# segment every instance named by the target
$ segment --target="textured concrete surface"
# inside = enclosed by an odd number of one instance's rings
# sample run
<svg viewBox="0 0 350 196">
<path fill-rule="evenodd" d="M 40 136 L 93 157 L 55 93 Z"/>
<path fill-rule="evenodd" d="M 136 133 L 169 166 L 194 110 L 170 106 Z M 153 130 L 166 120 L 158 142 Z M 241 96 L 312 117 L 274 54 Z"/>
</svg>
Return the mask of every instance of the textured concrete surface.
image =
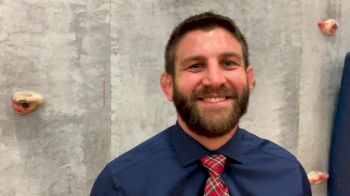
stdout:
<svg viewBox="0 0 350 196">
<path fill-rule="evenodd" d="M 302 3 L 303 22 L 301 27 L 302 45 L 303 52 L 301 57 L 302 61 L 300 75 L 299 106 L 299 125 L 298 156 L 306 169 L 327 170 L 328 166 L 328 156 L 331 131 L 341 76 L 344 63 L 345 54 L 349 51 L 350 47 L 349 31 L 350 27 L 350 22 L 348 19 L 350 15 L 350 2 L 342 0 L 331 1 L 306 2 Z M 315 21 L 327 18 L 335 18 L 339 21 L 341 26 L 335 37 L 330 37 L 320 34 L 317 28 L 313 28 L 311 24 Z M 313 195 L 326 195 L 326 182 L 313 187 Z"/>
<path fill-rule="evenodd" d="M 160 89 L 159 76 L 163 69 L 163 50 L 171 30 L 180 21 L 190 15 L 209 10 L 232 17 L 246 35 L 250 47 L 251 63 L 256 72 L 257 85 L 252 94 L 248 113 L 241 122 L 241 126 L 261 136 L 272 140 L 288 149 L 300 159 L 306 170 L 327 170 L 329 143 L 334 110 L 345 54 L 350 47 L 348 35 L 350 10 L 350 3 L 345 0 L 277 1 L 235 1 L 175 0 L 171 1 L 151 0 L 140 1 L 104 0 L 95 1 L 71 0 L 24 0 L 18 1 L 0 0 L 0 112 L 0 195 L 8 196 L 87 195 L 96 176 L 107 162 L 175 122 L 175 114 L 172 104 L 167 102 Z M 46 99 L 44 106 L 25 116 L 16 115 L 9 104 L 12 93 L 20 90 L 32 90 L 42 93 Z M 335 37 L 325 36 L 318 31 L 317 22 L 330 17 L 338 19 L 341 25 Z M 326 196 L 326 182 L 312 187 L 315 196 Z"/>
<path fill-rule="evenodd" d="M 110 43 L 109 2 L 63 1 L 5 1 L 0 1 L 0 89 L 0 154 L 0 195 L 4 196 L 73 195 L 87 195 L 97 172 L 109 159 L 110 147 L 110 101 L 108 94 L 110 87 Z M 16 115 L 10 106 L 12 93 L 20 90 L 34 90 L 44 95 L 47 101 L 44 105 L 37 110 L 25 116 Z"/>
</svg>

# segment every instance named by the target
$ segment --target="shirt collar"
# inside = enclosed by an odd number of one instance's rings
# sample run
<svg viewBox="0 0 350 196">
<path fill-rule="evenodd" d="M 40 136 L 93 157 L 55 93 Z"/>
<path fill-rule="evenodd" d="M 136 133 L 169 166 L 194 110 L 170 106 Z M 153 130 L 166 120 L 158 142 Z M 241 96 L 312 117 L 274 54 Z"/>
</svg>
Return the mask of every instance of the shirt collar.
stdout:
<svg viewBox="0 0 350 196">
<path fill-rule="evenodd" d="M 172 130 L 171 142 L 173 149 L 174 147 L 175 152 L 183 167 L 185 167 L 195 162 L 204 156 L 211 154 L 217 154 L 217 153 L 225 155 L 228 159 L 228 161 L 238 162 L 239 163 L 243 163 L 242 148 L 242 132 L 239 127 L 236 132 L 232 138 L 223 146 L 219 149 L 215 151 L 211 151 L 207 149 L 190 136 L 182 129 L 178 123 L 176 123 Z"/>
</svg>

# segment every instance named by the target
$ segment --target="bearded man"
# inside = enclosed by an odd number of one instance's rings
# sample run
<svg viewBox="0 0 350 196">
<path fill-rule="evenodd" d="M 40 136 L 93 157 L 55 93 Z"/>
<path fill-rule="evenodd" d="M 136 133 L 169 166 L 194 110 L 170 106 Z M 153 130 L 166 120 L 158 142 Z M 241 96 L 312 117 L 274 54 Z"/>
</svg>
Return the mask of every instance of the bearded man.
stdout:
<svg viewBox="0 0 350 196">
<path fill-rule="evenodd" d="M 239 127 L 239 119 L 246 113 L 249 97 L 249 93 L 255 84 L 253 68 L 250 66 L 247 42 L 237 26 L 230 18 L 210 12 L 192 16 L 183 21 L 173 30 L 165 50 L 165 72 L 161 75 L 160 82 L 163 91 L 168 100 L 173 102 L 177 112 L 177 123 L 107 164 L 98 177 L 91 192 L 91 196 L 114 196 L 118 195 L 143 196 L 166 196 L 170 195 L 183 196 L 205 195 L 212 196 L 238 195 L 247 196 L 272 196 L 276 195 L 291 196 L 306 196 L 311 195 L 310 186 L 303 168 L 294 156 L 281 147 L 269 141 L 258 137 Z"/>
</svg>

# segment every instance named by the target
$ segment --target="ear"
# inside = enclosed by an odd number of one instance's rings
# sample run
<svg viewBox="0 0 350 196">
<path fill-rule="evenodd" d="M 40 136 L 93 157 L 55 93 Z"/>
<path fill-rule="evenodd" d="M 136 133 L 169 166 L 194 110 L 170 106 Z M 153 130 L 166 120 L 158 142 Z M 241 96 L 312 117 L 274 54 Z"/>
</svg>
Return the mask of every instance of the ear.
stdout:
<svg viewBox="0 0 350 196">
<path fill-rule="evenodd" d="M 248 66 L 246 69 L 246 73 L 248 85 L 250 90 L 253 90 L 255 86 L 255 84 L 256 80 L 255 82 L 254 72 L 253 68 L 249 65 Z"/>
<path fill-rule="evenodd" d="M 165 72 L 161 74 L 160 80 L 160 84 L 163 91 L 163 92 L 169 101 L 173 101 L 173 79 L 171 75 Z"/>
</svg>

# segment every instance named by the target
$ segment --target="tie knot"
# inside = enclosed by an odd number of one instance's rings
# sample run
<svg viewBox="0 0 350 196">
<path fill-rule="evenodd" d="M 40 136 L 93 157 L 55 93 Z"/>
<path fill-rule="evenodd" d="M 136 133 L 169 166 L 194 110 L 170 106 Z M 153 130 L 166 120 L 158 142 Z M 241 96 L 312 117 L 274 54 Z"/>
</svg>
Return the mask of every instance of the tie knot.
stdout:
<svg viewBox="0 0 350 196">
<path fill-rule="evenodd" d="M 209 172 L 210 176 L 216 177 L 220 176 L 220 175 L 224 168 L 226 160 L 226 157 L 223 155 L 219 154 L 215 154 L 213 155 L 209 155 L 201 158 L 200 160 L 202 164 Z"/>
</svg>

